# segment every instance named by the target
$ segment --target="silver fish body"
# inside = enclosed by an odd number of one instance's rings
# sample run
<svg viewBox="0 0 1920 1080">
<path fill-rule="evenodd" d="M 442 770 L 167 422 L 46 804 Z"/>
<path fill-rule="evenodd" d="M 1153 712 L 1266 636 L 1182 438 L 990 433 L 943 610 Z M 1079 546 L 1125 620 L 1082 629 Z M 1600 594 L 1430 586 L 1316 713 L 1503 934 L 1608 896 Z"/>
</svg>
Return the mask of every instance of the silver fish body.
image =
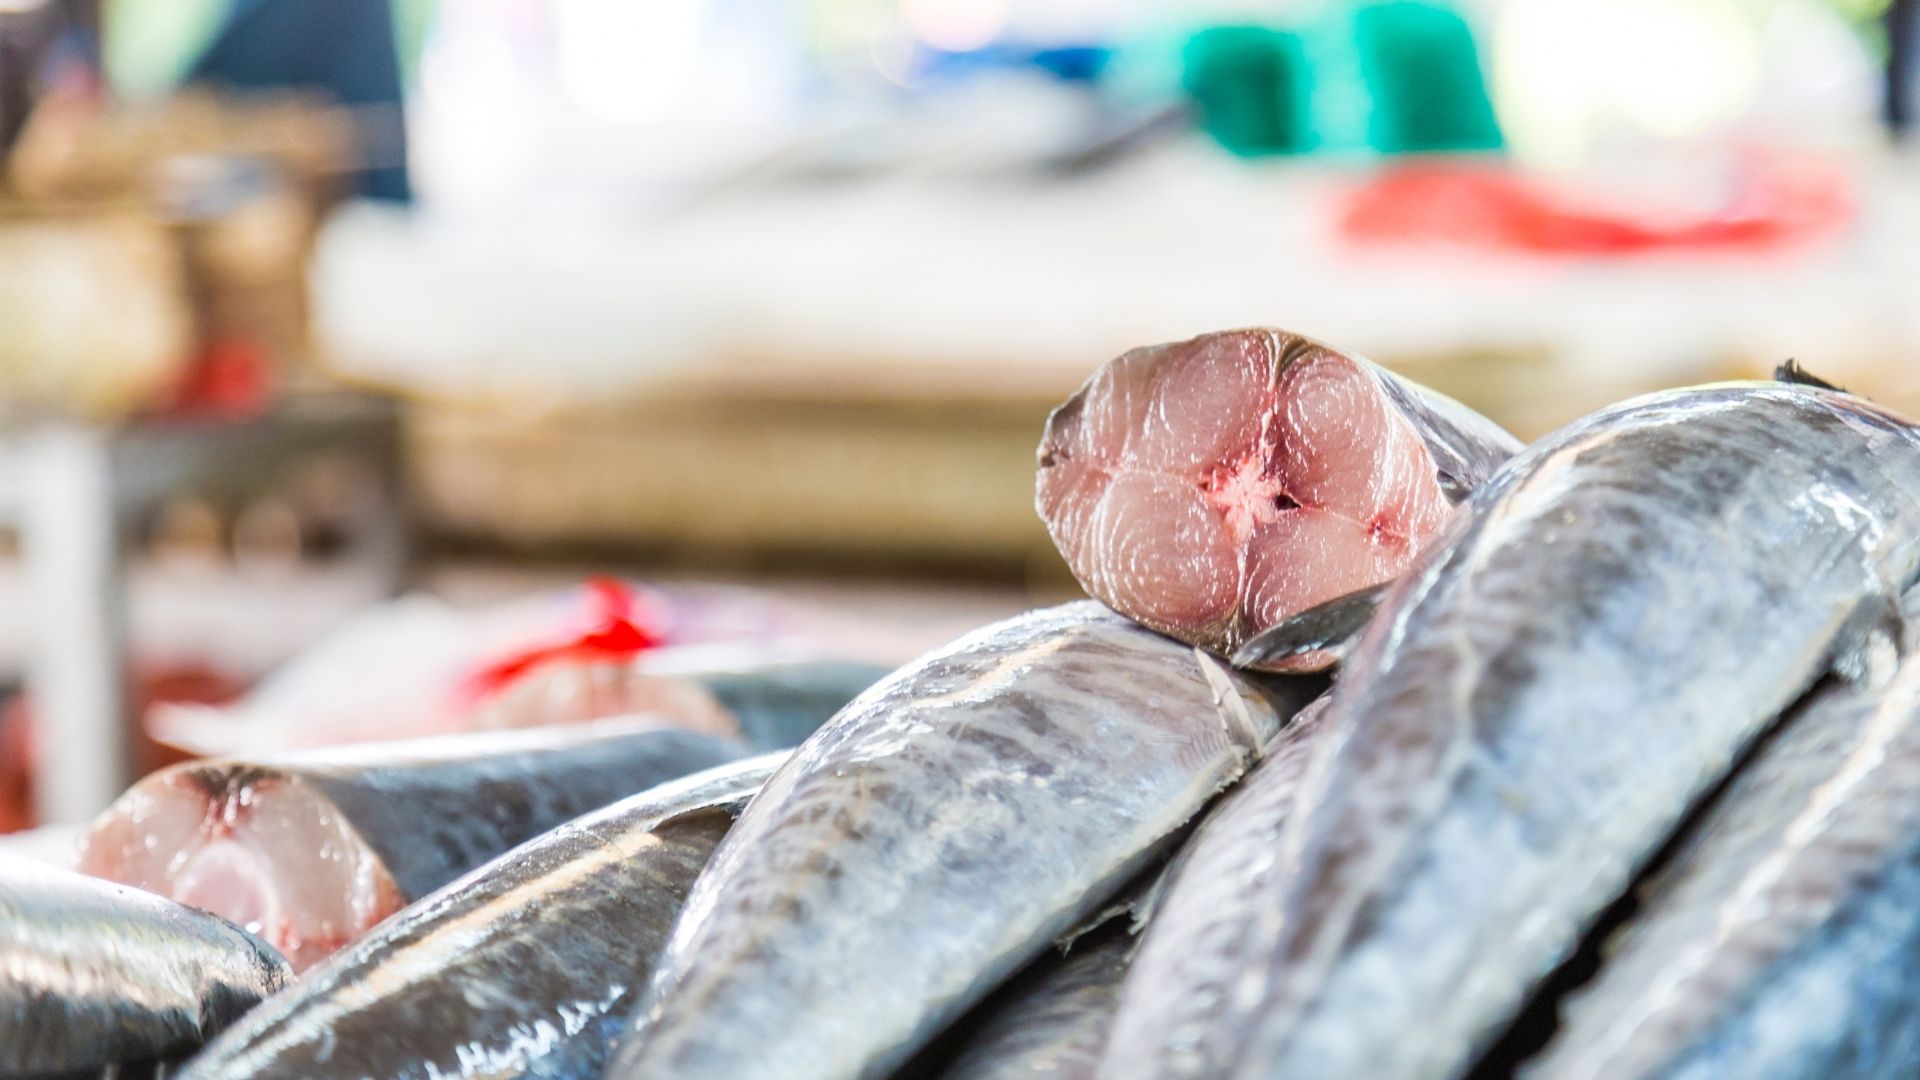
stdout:
<svg viewBox="0 0 1920 1080">
<path fill-rule="evenodd" d="M 1527 1073 L 1532 1080 L 1676 1080 L 1911 1077 L 1920 1073 L 1920 998 L 1912 979 L 1920 960 L 1920 659 L 1909 658 L 1884 692 L 1838 684 L 1819 692 L 1759 749 L 1680 845 L 1671 861 L 1640 890 L 1641 910 L 1609 944 L 1598 975 L 1563 1007 L 1562 1028 Z"/>
<path fill-rule="evenodd" d="M 1826 671 L 1867 650 L 1920 563 L 1920 441 L 1909 424 L 1844 395 L 1799 386 L 1732 384 L 1650 396 L 1596 414 L 1529 448 L 1475 495 L 1399 585 L 1363 635 L 1327 706 L 1326 730 L 1282 838 L 1291 876 L 1228 999 L 1196 1036 L 1218 1077 L 1440 1078 L 1462 1073 L 1539 978 L 1572 950 L 1586 921 L 1609 902 L 1758 732 Z"/>
<path fill-rule="evenodd" d="M 147 893 L 25 860 L 0 858 L 0 1076 L 68 1073 L 168 1059 L 193 1049 L 291 980 L 288 964 L 273 948 L 225 921 Z"/>
<path fill-rule="evenodd" d="M 800 748 L 750 806 L 700 879 L 608 1075 L 612 1078 L 730 1077 L 739 1080 L 882 1076 L 1063 932 L 1079 924 L 1154 856 L 1215 792 L 1238 776 L 1292 707 L 1202 654 L 1152 633 L 1089 601 L 1037 611 L 979 631 L 909 666 L 869 691 Z"/>
<path fill-rule="evenodd" d="M 1150 910 L 1138 952 L 1124 986 L 1100 1076 L 1133 1080 L 1206 1080 L 1216 1067 L 1205 1043 L 1211 1018 L 1226 1005 L 1249 953 L 1289 879 L 1279 835 L 1291 809 L 1311 753 L 1324 728 L 1325 696 L 1306 708 L 1282 731 L 1264 760 L 1207 814 L 1175 859 Z"/>
<path fill-rule="evenodd" d="M 936 1080 L 1092 1080 L 1116 1013 L 1121 985 L 1135 942 L 1128 919 L 1116 918 L 1072 940 L 1065 953 L 1050 950 L 987 1001 L 964 1025 L 964 1047 L 936 1073 Z"/>
<path fill-rule="evenodd" d="M 562 826 L 506 854 L 395 915 L 305 975 L 295 988 L 252 1014 L 188 1063 L 174 1080 L 321 1080 L 438 1080 L 522 1077 L 581 1080 L 597 1077 L 693 881 L 743 804 L 786 756 L 783 752 L 741 761 L 663 785 Z"/>
</svg>

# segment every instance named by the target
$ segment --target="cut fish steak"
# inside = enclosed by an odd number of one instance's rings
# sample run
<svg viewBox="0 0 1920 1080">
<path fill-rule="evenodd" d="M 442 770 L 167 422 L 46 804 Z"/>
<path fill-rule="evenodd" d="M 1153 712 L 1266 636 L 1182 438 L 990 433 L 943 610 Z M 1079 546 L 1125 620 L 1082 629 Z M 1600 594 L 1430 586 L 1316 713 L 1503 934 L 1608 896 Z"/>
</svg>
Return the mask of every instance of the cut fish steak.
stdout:
<svg viewBox="0 0 1920 1080">
<path fill-rule="evenodd" d="M 79 868 L 97 876 L 134 885 L 226 917 L 267 939 L 302 971 L 394 912 L 508 849 L 579 815 L 680 776 L 734 760 L 746 752 L 741 744 L 635 719 L 354 746 L 267 759 L 194 762 L 161 771 L 136 784 L 94 823 L 85 840 Z"/>
<path fill-rule="evenodd" d="M 1801 386 L 1735 383 L 1639 398 L 1588 417 L 1523 452 L 1478 492 L 1394 590 L 1361 637 L 1330 697 L 1321 738 L 1280 838 L 1288 876 L 1223 1003 L 1192 1029 L 1224 1079 L 1344 1076 L 1432 1080 L 1460 1075 L 1501 1029 L 1534 985 L 1573 950 L 1588 922 L 1609 904 L 1758 734 L 1824 674 L 1883 652 L 1900 594 L 1920 572 L 1920 434 L 1907 422 L 1843 394 Z"/>
<path fill-rule="evenodd" d="M 1059 935 L 1081 923 L 1158 854 L 1219 789 L 1236 778 L 1301 701 L 1286 696 L 1298 679 L 1270 688 L 1206 655 L 1135 625 L 1093 602 L 1039 610 L 979 631 L 901 670 L 862 696 L 802 746 L 753 801 L 697 883 L 608 1076 L 616 1080 L 730 1077 L 739 1080 L 882 1077 Z"/>
<path fill-rule="evenodd" d="M 0 1077 L 57 1075 L 165 1060 L 192 1050 L 291 980 L 286 961 L 267 944 L 221 920 L 163 898 L 35 862 L 0 856 Z"/>
<path fill-rule="evenodd" d="M 1072 572 L 1089 593 L 1145 625 L 1222 654 L 1303 610 L 1399 576 L 1448 518 L 1454 506 L 1520 447 L 1511 436 L 1467 408 L 1360 358 L 1283 331 L 1259 329 L 1208 334 L 1188 341 L 1133 350 L 1106 365 L 1050 417 L 1038 453 L 1037 509 Z M 1324 651 L 1289 658 L 1283 670 L 1313 670 L 1332 662 Z"/>
<path fill-rule="evenodd" d="M 537 1077 L 547 1080 L 596 1080 L 695 878 L 745 802 L 787 756 L 783 752 L 744 760 L 662 785 L 542 834 L 404 910 L 306 974 L 294 988 L 257 1009 L 192 1061 L 174 1080 L 438 1080 Z"/>
</svg>

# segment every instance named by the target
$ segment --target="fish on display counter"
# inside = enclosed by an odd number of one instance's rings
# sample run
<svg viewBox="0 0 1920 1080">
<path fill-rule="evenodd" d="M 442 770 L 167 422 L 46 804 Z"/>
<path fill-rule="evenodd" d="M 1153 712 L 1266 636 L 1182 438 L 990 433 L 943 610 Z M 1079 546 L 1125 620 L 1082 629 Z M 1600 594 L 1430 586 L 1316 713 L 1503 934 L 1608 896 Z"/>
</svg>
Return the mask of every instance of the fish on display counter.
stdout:
<svg viewBox="0 0 1920 1080">
<path fill-rule="evenodd" d="M 1050 417 L 1038 453 L 1037 509 L 1070 569 L 1089 593 L 1147 626 L 1224 655 L 1302 611 L 1388 583 L 1408 567 L 1461 501 L 1521 447 L 1517 440 L 1470 409 L 1360 358 L 1283 331 L 1258 329 L 1208 334 L 1185 342 L 1136 349 L 1107 364 Z M 1313 648 L 1268 663 L 1275 670 L 1314 670 L 1332 662 L 1332 651 Z M 1354 631 L 1373 605 L 1346 605 Z"/>
<path fill-rule="evenodd" d="M 171 1059 L 192 1050 L 291 981 L 289 965 L 271 946 L 225 921 L 149 893 L 30 861 L 0 856 L 0 1077 L 28 1077 L 73 1074 Z"/>
<path fill-rule="evenodd" d="M 1841 683 L 1816 692 L 1758 751 L 1677 848 L 1672 860 L 1639 890 L 1640 911 L 1607 946 L 1598 975 L 1563 1007 L 1561 1028 L 1543 1056 L 1523 1073 L 1531 1080 L 1680 1080 L 1909 1077 L 1920 1071 L 1920 1000 L 1911 981 L 1920 961 L 1920 658 L 1909 657 L 1883 693 Z"/>
<path fill-rule="evenodd" d="M 89 874 L 137 886 L 221 915 L 265 937 L 302 971 L 396 911 L 511 848 L 577 816 L 672 779 L 737 759 L 747 751 L 739 742 L 663 727 L 643 718 L 363 745 L 272 758 L 194 762 L 163 770 L 137 783 L 93 824 L 85 840 L 79 867 Z"/>
<path fill-rule="evenodd" d="M 883 1076 L 1066 931 L 1082 923 L 1163 849 L 1216 792 L 1240 776 L 1319 680 L 1259 681 L 1086 601 L 1036 611 L 983 629 L 903 669 L 858 699 L 797 751 L 753 801 L 699 879 L 607 1075 L 615 1080 L 729 1076 L 790 1080 Z"/>
<path fill-rule="evenodd" d="M 1827 672 L 1870 669 L 1898 627 L 1898 598 L 1920 569 L 1920 434 L 1907 422 L 1847 395 L 1803 385 L 1732 384 L 1652 395 L 1589 416 L 1523 452 L 1481 489 L 1394 589 L 1347 661 L 1326 710 L 1326 729 L 1280 837 L 1289 878 L 1246 951 L 1232 991 L 1182 1038 L 1220 1078 L 1328 1076 L 1446 1078 L 1466 1070 L 1540 978 L 1571 952 L 1587 922 L 1608 904 L 1766 725 Z"/>
<path fill-rule="evenodd" d="M 665 784 L 545 833 L 407 908 L 306 974 L 295 987 L 254 1012 L 187 1065 L 173 1080 L 241 1077 L 290 1080 L 504 1080 L 509 1077 L 591 1080 L 600 1076 L 610 1042 L 618 1034 L 695 877 L 742 807 L 787 755 L 780 753 L 747 759 Z"/>
</svg>

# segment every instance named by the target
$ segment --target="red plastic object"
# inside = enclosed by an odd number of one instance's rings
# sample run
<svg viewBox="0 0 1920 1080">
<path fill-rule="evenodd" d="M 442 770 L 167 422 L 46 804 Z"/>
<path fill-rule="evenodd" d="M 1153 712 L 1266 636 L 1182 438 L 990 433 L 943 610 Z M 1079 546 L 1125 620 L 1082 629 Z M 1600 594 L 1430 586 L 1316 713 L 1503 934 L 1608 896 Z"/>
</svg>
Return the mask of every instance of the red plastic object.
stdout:
<svg viewBox="0 0 1920 1080">
<path fill-rule="evenodd" d="M 556 664 L 624 661 L 666 643 L 662 617 L 622 582 L 608 578 L 595 578 L 586 584 L 592 616 L 589 628 L 565 640 L 521 649 L 484 665 L 464 682 L 465 697 L 474 702 L 497 694 L 536 671 Z"/>
<path fill-rule="evenodd" d="M 266 350 L 254 342 L 242 339 L 228 339 L 209 344 L 191 368 L 166 412 L 171 415 L 228 419 L 246 419 L 264 414 L 274 397 L 272 364 Z"/>
<path fill-rule="evenodd" d="M 1850 218 L 1854 205 L 1844 173 L 1832 163 L 1757 156 L 1741 163 L 1728 201 L 1714 213 L 1690 219 L 1666 218 L 1648 212 L 1622 211 L 1508 170 L 1455 164 L 1416 164 L 1395 168 L 1371 180 L 1350 197 L 1342 221 L 1344 236 L 1362 243 L 1446 242 L 1533 254 L 1618 255 L 1677 250 L 1750 250 L 1776 248 L 1820 234 Z"/>
</svg>

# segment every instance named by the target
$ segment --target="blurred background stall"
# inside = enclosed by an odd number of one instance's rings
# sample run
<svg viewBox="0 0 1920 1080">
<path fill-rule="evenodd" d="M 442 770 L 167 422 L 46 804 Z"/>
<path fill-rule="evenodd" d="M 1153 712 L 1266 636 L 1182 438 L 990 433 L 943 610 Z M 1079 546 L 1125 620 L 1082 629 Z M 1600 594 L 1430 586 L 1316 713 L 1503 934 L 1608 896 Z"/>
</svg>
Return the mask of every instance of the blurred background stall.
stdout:
<svg viewBox="0 0 1920 1080">
<path fill-rule="evenodd" d="M 1911 0 L 361 0 L 0 0 L 0 397 L 5 403 L 0 672 L 18 691 L 0 721 L 0 830 L 86 819 L 139 771 L 309 725 L 309 743 L 370 736 L 351 713 L 465 724 L 474 672 L 531 670 L 554 656 L 627 659 L 665 642 L 750 642 L 893 664 L 991 617 L 1076 591 L 1031 509 L 1032 451 L 1047 410 L 1120 350 L 1230 326 L 1271 323 L 1343 344 L 1452 394 L 1529 438 L 1600 404 L 1650 388 L 1768 372 L 1789 355 L 1828 379 L 1920 412 L 1920 163 L 1910 143 L 1919 26 Z"/>
</svg>

